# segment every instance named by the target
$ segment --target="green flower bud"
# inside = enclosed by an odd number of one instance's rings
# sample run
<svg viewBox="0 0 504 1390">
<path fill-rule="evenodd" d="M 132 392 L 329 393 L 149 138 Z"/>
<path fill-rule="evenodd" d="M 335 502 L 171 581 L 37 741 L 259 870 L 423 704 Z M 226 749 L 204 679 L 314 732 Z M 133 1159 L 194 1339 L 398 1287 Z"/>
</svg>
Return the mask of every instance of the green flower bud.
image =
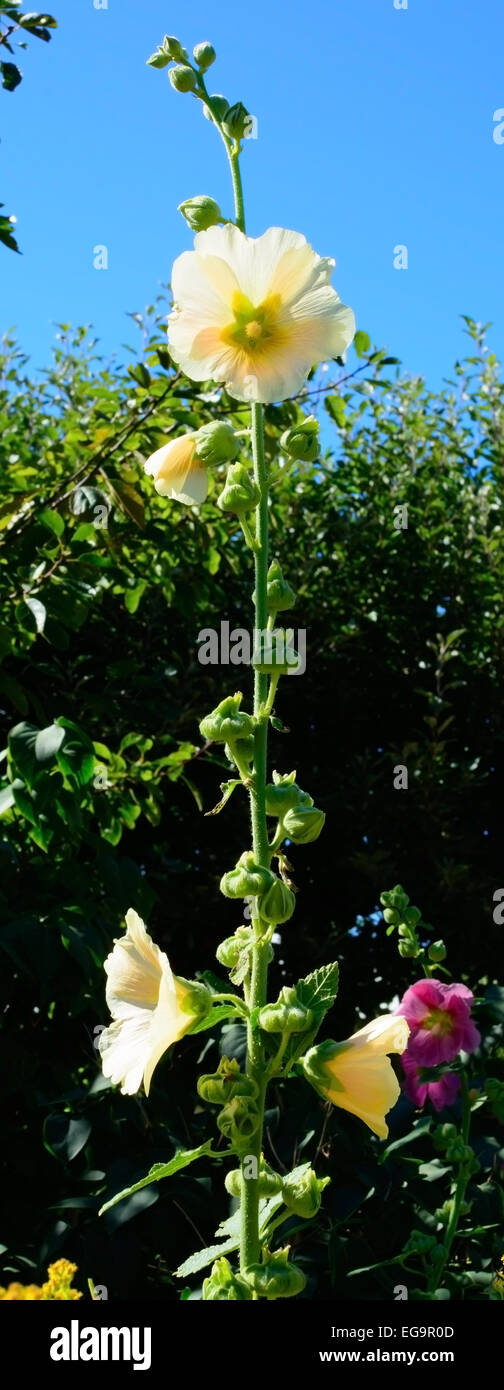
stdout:
<svg viewBox="0 0 504 1390">
<path fill-rule="evenodd" d="M 403 919 L 407 926 L 413 931 L 421 920 L 421 910 L 415 907 L 409 907 L 404 910 Z"/>
<path fill-rule="evenodd" d="M 205 72 L 214 62 L 216 58 L 216 53 L 212 45 L 209 41 L 203 41 L 195 46 L 193 50 L 193 56 L 196 63 L 202 72 Z"/>
<path fill-rule="evenodd" d="M 269 568 L 267 578 L 267 598 L 268 614 L 292 608 L 295 604 L 296 598 L 294 591 L 285 579 L 279 561 L 273 560 Z"/>
<path fill-rule="evenodd" d="M 280 627 L 257 634 L 254 646 L 253 665 L 255 670 L 265 674 L 278 673 L 287 673 L 295 670 L 300 663 L 300 659 L 292 644 L 292 630 L 286 630 Z"/>
<path fill-rule="evenodd" d="M 258 1093 L 257 1085 L 251 1078 L 241 1072 L 240 1066 L 237 1060 L 223 1057 L 215 1073 L 202 1075 L 198 1078 L 197 1086 L 198 1094 L 206 1103 L 225 1105 L 237 1096 L 245 1096 L 256 1097 Z"/>
<path fill-rule="evenodd" d="M 258 1191 L 260 1197 L 268 1197 L 278 1194 L 282 1189 L 282 1178 L 269 1166 L 261 1154 L 260 1166 L 258 1178 Z M 240 1199 L 242 1194 L 242 1169 L 238 1168 L 228 1172 L 225 1178 L 225 1187 L 228 1193 L 235 1199 Z M 247 1181 L 245 1176 L 243 1182 Z"/>
<path fill-rule="evenodd" d="M 256 1132 L 260 1122 L 260 1116 L 258 1107 L 253 1099 L 242 1095 L 238 1095 L 224 1106 L 217 1118 L 217 1124 L 220 1131 L 231 1143 L 238 1152 L 248 1148 L 250 1141 Z"/>
<path fill-rule="evenodd" d="M 383 905 L 392 908 L 397 909 L 399 913 L 403 915 L 409 903 L 409 898 L 400 885 L 396 885 L 393 889 L 382 893 L 380 896 L 380 900 Z"/>
<path fill-rule="evenodd" d="M 188 66 L 178 64 L 169 71 L 169 79 L 174 89 L 180 93 L 195 92 L 197 83 L 196 75 L 193 70 Z"/>
<path fill-rule="evenodd" d="M 251 1292 L 250 1287 L 244 1279 L 233 1273 L 228 1261 L 225 1257 L 222 1257 L 213 1264 L 210 1275 L 203 1280 L 202 1293 L 203 1301 L 244 1301 L 251 1300 Z"/>
<path fill-rule="evenodd" d="M 321 1204 L 321 1194 L 330 1181 L 329 1177 L 318 1179 L 313 1169 L 308 1167 L 304 1173 L 296 1175 L 295 1171 L 284 1179 L 282 1187 L 282 1194 L 284 1202 L 293 1213 L 308 1220 L 317 1214 Z"/>
<path fill-rule="evenodd" d="M 436 1127 L 432 1134 L 433 1146 L 437 1152 L 444 1152 L 457 1136 L 457 1130 L 455 1125 L 451 1123 L 446 1123 Z"/>
<path fill-rule="evenodd" d="M 240 926 L 237 930 L 234 935 L 229 937 L 219 944 L 216 951 L 216 955 L 219 962 L 227 968 L 231 969 L 235 968 L 243 951 L 249 948 L 253 943 L 255 939 L 255 935 L 253 927 Z"/>
<path fill-rule="evenodd" d="M 442 962 L 446 958 L 447 952 L 446 946 L 442 940 L 438 940 L 430 945 L 428 952 L 429 959 L 433 962 L 438 963 Z"/>
<path fill-rule="evenodd" d="M 281 924 L 291 918 L 295 909 L 295 896 L 283 881 L 271 874 L 273 881 L 261 898 L 259 908 L 261 917 L 269 923 Z"/>
<path fill-rule="evenodd" d="M 221 880 L 220 889 L 224 896 L 231 898 L 260 897 L 275 883 L 275 876 L 270 870 L 256 864 L 252 851 L 246 851 L 240 857 L 234 869 L 224 874 Z"/>
<path fill-rule="evenodd" d="M 313 807 L 313 799 L 299 788 L 295 781 L 295 771 L 289 774 L 280 774 L 274 770 L 273 775 L 273 783 L 266 786 L 266 811 L 268 815 L 283 818 L 289 810 L 305 806 Z"/>
<path fill-rule="evenodd" d="M 205 230 L 223 221 L 221 210 L 215 200 L 206 195 L 198 195 L 181 203 L 178 208 L 191 230 L 198 232 Z"/>
<path fill-rule="evenodd" d="M 156 51 L 147 61 L 148 65 L 157 68 L 162 68 L 172 61 L 188 62 L 188 56 L 186 51 L 176 38 L 169 36 L 165 36 L 162 44 Z"/>
<path fill-rule="evenodd" d="M 260 1010 L 258 1021 L 260 1028 L 269 1033 L 301 1033 L 309 1030 L 313 1022 L 313 1013 L 299 1002 L 295 987 L 284 986 L 281 990 L 277 1001 L 266 1005 Z"/>
<path fill-rule="evenodd" d="M 208 715 L 204 717 L 200 724 L 200 732 L 205 739 L 221 743 L 232 743 L 238 739 L 253 736 L 254 732 L 254 721 L 253 717 L 241 711 L 240 707 L 243 696 L 240 691 L 232 696 L 227 697 Z"/>
<path fill-rule="evenodd" d="M 315 462 L 320 455 L 319 430 L 319 424 L 313 415 L 305 418 L 284 432 L 280 439 L 280 447 L 293 461 Z"/>
<path fill-rule="evenodd" d="M 238 102 L 227 109 L 223 123 L 223 128 L 226 134 L 231 138 L 237 142 L 249 134 L 252 127 L 252 118 L 250 114 L 242 103 Z"/>
<path fill-rule="evenodd" d="M 325 822 L 325 813 L 314 807 L 296 807 L 288 811 L 283 821 L 283 828 L 286 836 L 296 844 L 305 844 L 315 841 L 321 833 Z"/>
<path fill-rule="evenodd" d="M 178 62 L 183 62 L 188 59 L 187 51 L 176 37 L 164 35 L 162 50 L 171 60 Z"/>
<path fill-rule="evenodd" d="M 419 949 L 416 944 L 408 940 L 401 940 L 398 944 L 399 955 L 404 959 L 415 958 L 419 955 Z"/>
<path fill-rule="evenodd" d="M 229 462 L 235 458 L 240 448 L 240 440 L 236 437 L 233 427 L 226 421 L 215 421 L 202 426 L 196 433 L 196 457 L 206 465 L 210 467 Z"/>
<path fill-rule="evenodd" d="M 395 909 L 386 908 L 383 912 L 383 916 L 385 921 L 388 925 L 398 925 L 400 919 L 398 911 Z"/>
<path fill-rule="evenodd" d="M 248 468 L 243 463 L 236 463 L 228 469 L 224 487 L 217 499 L 217 504 L 220 509 L 233 512 L 238 514 L 254 509 L 260 498 L 259 490 Z"/>
<path fill-rule="evenodd" d="M 255 747 L 255 741 L 253 737 L 245 739 L 241 738 L 233 742 L 233 746 L 226 744 L 224 752 L 229 761 L 235 763 L 235 752 L 240 761 L 251 763 L 254 757 Z"/>
<path fill-rule="evenodd" d="M 245 1273 L 245 1278 L 254 1291 L 260 1296 L 271 1301 L 280 1298 L 295 1296 L 305 1288 L 306 1278 L 298 1267 L 289 1263 L 288 1258 L 290 1247 L 288 1246 L 273 1253 L 264 1247 L 262 1263 L 249 1266 Z"/>
<path fill-rule="evenodd" d="M 212 94 L 210 97 L 215 113 L 215 117 L 205 104 L 203 109 L 205 117 L 214 123 L 216 122 L 221 123 L 225 114 L 229 108 L 229 103 L 226 97 L 221 94 Z"/>
</svg>

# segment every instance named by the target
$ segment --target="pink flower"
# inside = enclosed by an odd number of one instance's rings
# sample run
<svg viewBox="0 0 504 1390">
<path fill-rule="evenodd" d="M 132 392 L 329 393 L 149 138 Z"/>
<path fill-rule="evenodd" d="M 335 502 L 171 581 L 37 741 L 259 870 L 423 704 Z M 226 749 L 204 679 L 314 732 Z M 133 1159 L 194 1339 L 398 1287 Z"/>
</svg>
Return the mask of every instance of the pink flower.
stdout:
<svg viewBox="0 0 504 1390">
<path fill-rule="evenodd" d="M 397 1012 L 406 1018 L 410 1028 L 407 1053 L 419 1066 L 430 1067 L 453 1060 L 461 1050 L 472 1053 L 479 1045 L 480 1035 L 470 1016 L 470 1007 L 473 1001 L 473 993 L 463 984 L 445 984 L 434 978 L 426 979 L 417 982 L 406 991 Z"/>
<path fill-rule="evenodd" d="M 407 1096 L 417 1107 L 422 1108 L 428 1099 L 438 1112 L 454 1104 L 460 1087 L 460 1080 L 458 1076 L 452 1073 L 447 1073 L 435 1081 L 422 1081 L 422 1070 L 406 1052 L 402 1057 L 402 1064 L 405 1075 L 404 1089 Z"/>
</svg>

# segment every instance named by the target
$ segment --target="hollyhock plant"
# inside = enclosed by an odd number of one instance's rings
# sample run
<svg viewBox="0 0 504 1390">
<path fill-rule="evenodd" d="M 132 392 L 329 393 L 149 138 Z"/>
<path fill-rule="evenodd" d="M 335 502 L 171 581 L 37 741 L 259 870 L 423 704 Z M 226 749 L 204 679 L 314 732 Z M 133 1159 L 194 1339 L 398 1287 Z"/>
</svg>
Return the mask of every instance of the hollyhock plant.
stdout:
<svg viewBox="0 0 504 1390">
<path fill-rule="evenodd" d="M 448 1072 L 441 1076 L 436 1080 L 423 1080 L 422 1069 L 406 1050 L 401 1059 L 403 1069 L 405 1074 L 404 1087 L 405 1094 L 417 1108 L 423 1108 L 428 1099 L 438 1112 L 454 1104 L 460 1090 L 460 1079 L 456 1074 Z"/>
<path fill-rule="evenodd" d="M 184 252 L 174 263 L 172 274 L 174 309 L 168 320 L 168 339 L 173 358 L 192 380 L 201 381 L 209 379 L 224 383 L 232 396 L 241 401 L 270 403 L 283 400 L 298 393 L 312 367 L 321 359 L 342 356 L 355 335 L 354 312 L 343 304 L 329 282 L 335 261 L 317 255 L 302 234 L 272 226 L 258 238 L 251 238 L 230 222 L 196 234 L 193 251 Z"/>
<path fill-rule="evenodd" d="M 470 1015 L 473 994 L 464 984 L 446 984 L 432 977 L 418 981 L 406 990 L 397 1012 L 406 1018 L 410 1028 L 410 1035 L 408 1043 L 408 1056 L 420 1066 L 430 1067 L 454 1060 L 460 1051 L 473 1052 L 479 1045 L 480 1035 Z"/>
</svg>

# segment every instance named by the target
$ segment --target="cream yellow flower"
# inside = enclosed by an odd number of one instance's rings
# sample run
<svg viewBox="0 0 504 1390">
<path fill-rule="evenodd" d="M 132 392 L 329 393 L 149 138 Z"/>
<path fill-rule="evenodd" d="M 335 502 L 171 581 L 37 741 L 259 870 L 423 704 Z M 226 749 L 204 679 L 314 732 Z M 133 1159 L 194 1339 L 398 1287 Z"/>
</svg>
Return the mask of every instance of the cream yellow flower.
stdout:
<svg viewBox="0 0 504 1390">
<path fill-rule="evenodd" d="M 161 495 L 189 505 L 193 504 L 200 505 L 205 500 L 208 490 L 208 478 L 206 470 L 196 458 L 197 433 L 189 433 L 173 439 L 153 453 L 144 465 L 145 471 L 153 477 L 156 491 Z"/>
<path fill-rule="evenodd" d="M 130 908 L 126 915 L 127 932 L 117 940 L 104 965 L 107 976 L 106 999 L 114 1022 L 100 1034 L 99 1045 L 103 1074 L 115 1084 L 121 1084 L 121 1092 L 127 1096 L 136 1093 L 143 1082 L 147 1096 L 155 1067 L 166 1050 L 186 1033 L 200 1012 L 197 991 L 207 992 L 174 976 L 166 956 L 153 941 L 137 912 Z"/>
<path fill-rule="evenodd" d="M 389 1131 L 384 1117 L 396 1103 L 400 1094 L 400 1087 L 387 1054 L 403 1052 L 407 1046 L 409 1027 L 405 1019 L 396 1015 L 386 1014 L 369 1023 L 350 1038 L 340 1043 L 328 1041 L 313 1048 L 307 1053 L 303 1063 L 306 1076 L 316 1090 L 335 1105 L 357 1116 L 380 1138 L 386 1139 Z"/>
<path fill-rule="evenodd" d="M 355 336 L 354 312 L 343 304 L 329 282 L 335 261 L 319 257 L 301 234 L 274 227 L 255 239 L 248 237 L 230 223 L 196 234 L 193 251 L 183 253 L 174 263 L 172 277 L 174 308 L 168 320 L 168 335 L 171 354 L 189 378 L 197 381 L 209 379 L 224 383 L 232 396 L 240 401 L 278 402 L 298 393 L 311 369 L 320 360 L 342 355 Z"/>
</svg>

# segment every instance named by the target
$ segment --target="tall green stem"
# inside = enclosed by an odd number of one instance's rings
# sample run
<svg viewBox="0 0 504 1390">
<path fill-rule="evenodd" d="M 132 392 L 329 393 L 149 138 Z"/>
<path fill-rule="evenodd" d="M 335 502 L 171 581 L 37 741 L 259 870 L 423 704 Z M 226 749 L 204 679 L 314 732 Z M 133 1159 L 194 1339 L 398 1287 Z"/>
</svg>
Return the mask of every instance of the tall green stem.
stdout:
<svg viewBox="0 0 504 1390">
<path fill-rule="evenodd" d="M 264 1107 L 267 1079 L 260 1033 L 249 1025 L 247 1040 L 247 1073 L 255 1082 L 258 1088 L 259 1123 L 242 1164 L 241 1205 L 240 1265 L 242 1271 L 259 1260 L 259 1170 L 263 1141 Z M 251 407 L 252 445 L 254 476 L 260 494 L 256 512 L 254 564 L 255 574 L 254 632 L 263 632 L 267 626 L 268 519 L 268 481 L 264 449 L 263 406 L 255 402 Z M 254 677 L 254 712 L 257 722 L 255 735 L 253 776 L 250 799 L 254 860 L 263 867 L 269 867 L 271 858 L 265 809 L 266 795 L 268 715 L 265 708 L 268 692 L 268 676 L 255 670 Z M 266 1003 L 269 946 L 261 938 L 262 929 L 257 913 L 253 913 L 253 922 L 256 938 L 252 953 L 251 976 L 248 1001 L 252 1012 Z M 245 233 L 245 212 L 238 150 L 225 141 L 231 170 L 237 226 Z"/>
<path fill-rule="evenodd" d="M 450 1257 L 452 1245 L 456 1235 L 462 1206 L 471 1174 L 466 1163 L 461 1163 L 457 1179 L 455 1191 L 453 1198 L 450 1217 L 446 1228 L 441 1255 L 429 1282 L 428 1292 L 434 1291 L 438 1286 Z M 465 1145 L 468 1145 L 471 1115 L 467 1078 L 463 1071 L 461 1077 L 462 1101 L 462 1115 L 461 1136 Z"/>
<path fill-rule="evenodd" d="M 258 1178 L 262 1141 L 266 1084 L 264 1060 L 260 1034 L 248 1026 L 247 1072 L 256 1083 L 259 1091 L 258 1101 L 260 1121 L 247 1155 L 247 1176 L 242 1177 L 240 1264 L 242 1270 L 258 1261 L 260 1252 L 258 1222 L 259 1201 Z M 260 494 L 256 512 L 256 528 L 254 632 L 264 632 L 267 622 L 268 517 L 268 482 L 264 454 L 263 413 L 262 405 L 254 404 L 252 408 L 252 440 L 254 475 Z M 269 867 L 271 855 L 268 838 L 265 804 L 266 796 L 268 716 L 264 709 L 268 691 L 268 676 L 255 670 L 254 679 L 254 712 L 257 722 L 255 737 L 254 774 L 250 795 L 254 860 L 262 866 Z M 252 953 L 252 966 L 249 1004 L 252 1011 L 263 1006 L 267 999 L 268 945 L 261 941 L 261 924 L 255 914 L 253 920 L 256 938 Z"/>
</svg>

